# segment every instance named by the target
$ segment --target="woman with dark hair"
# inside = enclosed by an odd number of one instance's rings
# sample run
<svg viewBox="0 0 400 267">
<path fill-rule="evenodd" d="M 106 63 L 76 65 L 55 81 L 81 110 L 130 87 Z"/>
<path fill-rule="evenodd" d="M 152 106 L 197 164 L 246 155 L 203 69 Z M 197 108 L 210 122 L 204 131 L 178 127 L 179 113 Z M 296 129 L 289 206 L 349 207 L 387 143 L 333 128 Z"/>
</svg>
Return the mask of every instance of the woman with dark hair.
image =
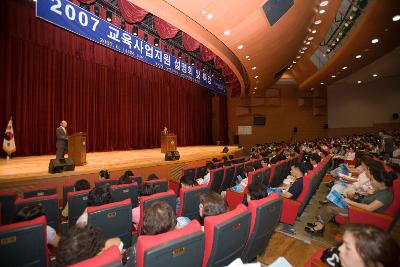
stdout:
<svg viewBox="0 0 400 267">
<path fill-rule="evenodd" d="M 111 194 L 110 193 L 106 188 L 102 187 L 95 187 L 89 192 L 88 197 L 87 205 L 88 207 L 95 206 L 99 206 L 107 204 L 112 202 Z M 78 219 L 76 223 L 76 226 L 81 227 L 83 227 L 87 225 L 88 217 L 87 208 L 83 213 Z"/>
<path fill-rule="evenodd" d="M 174 229 L 177 223 L 176 217 L 174 212 L 170 205 L 163 201 L 157 201 L 153 203 L 149 207 L 144 210 L 143 221 L 143 235 L 154 235 L 163 233 L 168 232 Z"/>
<path fill-rule="evenodd" d="M 149 196 L 159 192 L 159 185 L 157 185 L 150 183 L 143 183 L 139 188 L 139 196 Z M 133 223 L 136 228 L 138 224 L 140 219 L 140 205 L 138 205 L 138 206 L 132 209 L 132 223 Z"/>
<path fill-rule="evenodd" d="M 382 230 L 371 225 L 346 225 L 342 244 L 339 248 L 339 257 L 341 266 L 346 267 L 358 267 L 383 266 L 400 266 L 400 259 L 399 255 L 400 247 L 390 235 Z"/>
<path fill-rule="evenodd" d="M 36 204 L 30 204 L 25 206 L 24 206 L 16 212 L 13 219 L 13 223 L 21 222 L 25 221 L 29 221 L 39 217 L 45 215 L 44 209 L 42 205 Z M 46 228 L 47 243 L 53 246 L 53 247 L 57 247 L 60 239 L 59 235 L 56 232 L 51 226 L 47 225 Z"/>
<path fill-rule="evenodd" d="M 188 175 L 185 175 L 181 177 L 179 187 L 179 192 L 181 188 L 188 188 L 192 187 L 197 186 L 199 185 L 197 181 L 195 179 Z M 180 199 L 179 195 L 176 199 L 176 212 L 178 212 L 180 205 Z"/>
<path fill-rule="evenodd" d="M 97 229 L 90 225 L 88 225 L 81 228 L 79 227 L 74 227 L 68 231 L 68 232 L 65 236 L 61 238 L 57 252 L 56 262 L 57 266 L 63 267 L 78 263 L 85 260 L 93 257 L 100 254 L 107 249 L 114 245 L 118 246 L 120 250 L 122 250 L 123 244 L 118 237 L 105 240 L 103 234 Z"/>
<path fill-rule="evenodd" d="M 385 173 L 383 166 L 381 163 L 375 160 L 367 161 L 367 169 L 366 173 L 369 179 L 370 178 L 374 193 L 361 199 L 361 202 L 357 202 L 345 197 L 343 201 L 350 205 L 367 211 L 382 212 L 390 205 L 393 200 L 393 195 L 388 189 L 392 184 L 393 180 L 397 177 L 392 173 Z M 318 234 L 322 235 L 325 225 L 331 221 L 335 216 L 340 214 L 344 216 L 348 214 L 348 208 L 340 208 L 331 204 L 322 208 L 321 209 L 317 217 L 317 221 L 313 223 L 308 223 L 304 230 L 312 234 Z"/>
<path fill-rule="evenodd" d="M 247 195 L 244 195 L 242 203 L 247 206 L 250 201 L 254 200 L 258 200 L 264 198 L 268 196 L 267 188 L 264 184 L 254 183 L 249 185 L 248 185 L 247 189 L 248 191 Z"/>
<path fill-rule="evenodd" d="M 202 226 L 204 223 L 204 218 L 208 216 L 213 216 L 218 215 L 224 213 L 228 211 L 228 207 L 223 197 L 215 192 L 210 192 L 200 195 L 199 214 L 200 216 L 199 221 Z"/>
</svg>

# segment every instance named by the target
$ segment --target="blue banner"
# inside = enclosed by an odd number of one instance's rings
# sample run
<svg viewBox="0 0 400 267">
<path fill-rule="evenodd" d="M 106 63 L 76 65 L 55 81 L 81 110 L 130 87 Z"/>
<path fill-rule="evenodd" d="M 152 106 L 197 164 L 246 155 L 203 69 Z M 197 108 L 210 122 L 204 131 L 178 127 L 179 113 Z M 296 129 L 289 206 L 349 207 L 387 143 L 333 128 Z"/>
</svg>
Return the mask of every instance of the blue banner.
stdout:
<svg viewBox="0 0 400 267">
<path fill-rule="evenodd" d="M 36 16 L 65 29 L 90 40 L 144 62 L 194 82 L 222 94 L 226 93 L 224 82 L 217 79 L 206 72 L 197 69 L 193 66 L 155 47 L 125 31 L 66 0 L 37 0 L 36 7 Z"/>
</svg>

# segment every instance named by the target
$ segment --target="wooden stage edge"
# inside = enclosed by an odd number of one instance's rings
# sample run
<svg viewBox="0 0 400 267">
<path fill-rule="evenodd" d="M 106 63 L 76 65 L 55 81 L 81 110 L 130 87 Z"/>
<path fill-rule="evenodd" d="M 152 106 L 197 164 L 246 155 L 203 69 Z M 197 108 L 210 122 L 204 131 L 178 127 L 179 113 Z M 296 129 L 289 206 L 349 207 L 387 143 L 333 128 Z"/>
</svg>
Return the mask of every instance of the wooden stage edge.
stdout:
<svg viewBox="0 0 400 267">
<path fill-rule="evenodd" d="M 93 186 L 95 180 L 97 180 L 99 171 L 103 169 L 110 170 L 112 178 L 118 178 L 126 170 L 131 169 L 135 175 L 143 176 L 144 181 L 150 173 L 155 173 L 161 178 L 166 178 L 170 180 L 178 180 L 182 169 L 201 165 L 214 157 L 221 159 L 223 155 L 228 155 L 232 154 L 236 157 L 242 155 L 242 150 L 235 146 L 228 146 L 229 152 L 225 154 L 222 153 L 223 146 L 189 146 L 187 147 L 179 147 L 180 160 L 176 161 L 165 161 L 164 154 L 161 154 L 160 148 L 139 150 L 87 153 L 87 164 L 83 166 L 76 166 L 74 171 L 70 171 L 54 174 L 48 173 L 49 160 L 55 158 L 55 155 L 51 155 L 20 157 L 13 158 L 7 161 L 6 159 L 0 159 L 0 191 L 16 190 L 20 191 L 31 188 L 56 186 L 60 195 L 63 184 L 72 184 L 77 180 L 84 178 L 88 179 Z"/>
</svg>

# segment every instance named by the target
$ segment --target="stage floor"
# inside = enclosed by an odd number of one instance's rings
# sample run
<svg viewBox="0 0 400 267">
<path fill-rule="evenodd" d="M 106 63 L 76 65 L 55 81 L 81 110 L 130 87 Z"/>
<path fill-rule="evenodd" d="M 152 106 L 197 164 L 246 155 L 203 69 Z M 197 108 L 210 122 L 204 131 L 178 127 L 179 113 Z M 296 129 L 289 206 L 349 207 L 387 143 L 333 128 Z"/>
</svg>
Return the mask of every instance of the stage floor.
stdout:
<svg viewBox="0 0 400 267">
<path fill-rule="evenodd" d="M 50 159 L 54 159 L 55 155 L 32 156 L 11 158 L 10 160 L 0 159 L 0 184 L 15 181 L 31 180 L 36 177 L 41 178 L 58 177 L 93 173 L 97 173 L 102 169 L 106 169 L 110 171 L 120 171 L 128 169 L 136 169 L 154 166 L 154 167 L 179 163 L 180 164 L 195 161 L 204 160 L 208 160 L 214 157 L 221 158 L 224 154 L 221 153 L 223 146 L 189 146 L 185 147 L 179 147 L 180 161 L 165 161 L 164 156 L 160 151 L 160 148 L 139 150 L 103 152 L 99 152 L 87 153 L 87 164 L 83 166 L 76 166 L 74 171 L 52 174 L 48 173 L 48 167 Z M 229 154 L 233 154 L 241 150 L 235 146 L 229 146 Z"/>
</svg>

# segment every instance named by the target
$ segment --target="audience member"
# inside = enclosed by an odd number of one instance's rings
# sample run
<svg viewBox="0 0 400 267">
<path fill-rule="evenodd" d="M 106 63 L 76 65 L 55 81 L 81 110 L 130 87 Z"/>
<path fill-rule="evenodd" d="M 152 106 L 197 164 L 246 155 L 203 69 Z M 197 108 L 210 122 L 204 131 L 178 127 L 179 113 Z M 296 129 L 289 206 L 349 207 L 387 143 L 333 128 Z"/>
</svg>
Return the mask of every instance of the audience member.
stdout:
<svg viewBox="0 0 400 267">
<path fill-rule="evenodd" d="M 74 187 L 74 191 L 78 191 L 91 189 L 90 188 L 90 182 L 85 179 L 81 179 L 77 181 L 76 180 Z M 68 201 L 62 212 L 62 216 L 64 217 L 68 217 L 68 209 L 69 211 L 68 205 Z"/>
<path fill-rule="evenodd" d="M 204 224 L 204 218 L 208 216 L 213 216 L 221 214 L 227 212 L 228 210 L 227 204 L 222 196 L 214 192 L 210 192 L 200 195 L 199 214 L 200 216 L 199 221 L 203 226 Z"/>
</svg>

